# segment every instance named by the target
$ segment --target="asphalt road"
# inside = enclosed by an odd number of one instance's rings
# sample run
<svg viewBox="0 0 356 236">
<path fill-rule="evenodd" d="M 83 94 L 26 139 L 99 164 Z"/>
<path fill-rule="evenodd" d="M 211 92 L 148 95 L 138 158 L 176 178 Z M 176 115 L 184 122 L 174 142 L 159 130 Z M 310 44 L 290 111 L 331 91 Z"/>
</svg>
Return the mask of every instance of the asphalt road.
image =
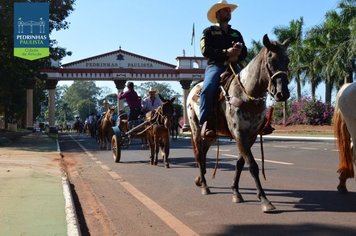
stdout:
<svg viewBox="0 0 356 236">
<path fill-rule="evenodd" d="M 110 151 L 102 151 L 92 138 L 85 135 L 61 134 L 59 141 L 77 202 L 82 231 L 83 235 L 238 235 L 287 235 L 291 236 L 298 235 L 332 235 L 356 235 L 356 180 L 348 180 L 347 185 L 350 193 L 346 195 L 337 194 L 338 174 L 336 173 L 338 158 L 334 141 L 300 141 L 265 140 L 264 144 L 266 179 L 261 181 L 268 198 L 277 208 L 273 214 L 263 214 L 256 194 L 255 185 L 247 169 L 242 172 L 240 183 L 241 193 L 245 199 L 244 203 L 232 203 L 232 193 L 230 187 L 233 176 L 237 150 L 234 144 L 226 139 L 219 142 L 219 162 L 216 177 L 212 180 L 212 175 L 215 164 L 217 145 L 212 146 L 208 154 L 208 169 L 206 177 L 212 194 L 207 196 L 201 195 L 200 190 L 194 183 L 194 179 L 198 174 L 191 147 L 190 140 L 186 139 L 171 142 L 170 169 L 165 168 L 161 161 L 156 167 L 149 164 L 148 150 L 143 150 L 139 144 L 132 145 L 126 150 L 121 150 L 121 163 L 114 163 Z M 252 149 L 259 166 L 261 167 L 261 155 L 258 141 Z"/>
</svg>

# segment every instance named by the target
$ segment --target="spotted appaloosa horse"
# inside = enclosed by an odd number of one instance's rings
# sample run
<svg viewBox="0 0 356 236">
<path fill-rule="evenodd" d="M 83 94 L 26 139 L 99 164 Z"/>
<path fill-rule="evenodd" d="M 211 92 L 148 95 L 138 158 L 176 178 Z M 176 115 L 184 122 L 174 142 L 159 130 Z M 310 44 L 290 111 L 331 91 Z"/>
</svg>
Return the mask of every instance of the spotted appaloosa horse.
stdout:
<svg viewBox="0 0 356 236">
<path fill-rule="evenodd" d="M 263 212 L 268 212 L 275 209 L 272 203 L 268 200 L 262 187 L 259 177 L 259 169 L 252 153 L 251 148 L 265 123 L 266 97 L 268 92 L 277 101 L 284 101 L 288 99 L 290 95 L 288 87 L 288 77 L 287 73 L 289 60 L 286 51 L 289 43 L 288 39 L 282 43 L 270 41 L 267 35 L 264 35 L 263 40 L 264 46 L 256 57 L 236 76 L 232 75 L 222 91 L 223 96 L 217 103 L 216 112 L 212 112 L 217 118 L 216 134 L 220 136 L 227 136 L 235 140 L 240 154 L 236 164 L 236 170 L 232 186 L 233 194 L 233 202 L 239 203 L 244 201 L 239 191 L 239 180 L 245 162 L 256 184 L 257 190 L 257 195 L 261 202 Z M 201 136 L 201 128 L 199 125 L 199 103 L 198 92 L 201 88 L 202 82 L 193 87 L 188 96 L 187 103 L 187 112 L 191 129 L 193 151 L 199 168 L 200 174 L 195 180 L 196 185 L 201 187 L 202 194 L 206 195 L 210 193 L 205 177 L 206 171 L 206 156 L 210 146 L 215 142 L 216 138 L 204 139 Z"/>
<path fill-rule="evenodd" d="M 340 173 L 339 178 L 339 184 L 337 188 L 340 193 L 347 193 L 348 191 L 346 187 L 346 179 L 354 177 L 354 164 L 356 167 L 356 150 L 352 143 L 356 138 L 356 110 L 354 109 L 356 102 L 356 82 L 343 85 L 337 94 L 336 99 L 336 104 L 334 112 L 333 123 L 334 133 L 337 139 L 337 143 L 339 150 L 339 165 L 338 172 Z"/>
<path fill-rule="evenodd" d="M 161 98 L 162 104 L 156 109 L 155 109 L 153 113 L 150 112 L 146 114 L 146 120 L 150 122 L 147 124 L 146 135 L 150 149 L 150 161 L 151 165 L 157 165 L 158 161 L 158 154 L 160 150 L 166 168 L 169 168 L 169 160 L 168 160 L 170 148 L 170 134 L 169 134 L 173 113 L 173 103 L 176 98 L 169 99 L 165 99 L 159 94 L 160 100 Z"/>
<path fill-rule="evenodd" d="M 111 139 L 113 135 L 113 131 L 112 128 L 114 125 L 113 117 L 115 109 L 113 108 L 108 108 L 107 112 L 105 114 L 104 118 L 102 118 L 100 126 L 100 133 L 99 131 L 100 139 L 100 148 L 103 149 L 107 149 L 108 151 L 109 146 L 111 143 Z"/>
</svg>

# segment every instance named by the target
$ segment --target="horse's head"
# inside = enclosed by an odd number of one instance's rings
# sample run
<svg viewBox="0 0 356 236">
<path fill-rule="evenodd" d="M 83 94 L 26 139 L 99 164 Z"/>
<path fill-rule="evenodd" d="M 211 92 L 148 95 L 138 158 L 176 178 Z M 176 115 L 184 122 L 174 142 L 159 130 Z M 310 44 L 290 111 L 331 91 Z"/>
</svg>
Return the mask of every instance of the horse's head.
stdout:
<svg viewBox="0 0 356 236">
<path fill-rule="evenodd" d="M 161 99 L 162 103 L 161 108 L 162 106 L 161 112 L 162 117 L 164 120 L 163 122 L 165 127 L 168 128 L 170 128 L 172 119 L 173 117 L 174 110 L 173 103 L 175 99 L 175 97 L 171 99 L 167 99 L 163 98 L 159 93 L 159 98 Z"/>
<path fill-rule="evenodd" d="M 105 112 L 105 116 L 104 119 L 110 121 L 112 123 L 116 122 L 114 120 L 113 122 L 113 117 L 115 112 L 115 108 L 113 107 L 109 107 L 106 113 Z"/>
<path fill-rule="evenodd" d="M 269 80 L 268 91 L 273 98 L 277 101 L 286 101 L 290 95 L 288 87 L 288 67 L 289 59 L 286 51 L 289 44 L 289 40 L 285 40 L 283 43 L 277 42 L 271 42 L 266 34 L 263 38 L 263 43 L 266 48 L 265 55 L 264 54 L 265 59 L 266 69 L 267 76 Z"/>
</svg>

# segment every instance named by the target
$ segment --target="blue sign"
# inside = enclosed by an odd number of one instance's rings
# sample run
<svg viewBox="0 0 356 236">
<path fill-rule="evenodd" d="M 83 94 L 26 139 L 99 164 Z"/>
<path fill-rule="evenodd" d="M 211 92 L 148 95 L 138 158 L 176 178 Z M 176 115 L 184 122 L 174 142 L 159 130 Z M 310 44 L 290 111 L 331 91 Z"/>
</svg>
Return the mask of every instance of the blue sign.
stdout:
<svg viewBox="0 0 356 236">
<path fill-rule="evenodd" d="M 14 56 L 30 60 L 34 60 L 45 57 L 49 56 L 49 2 L 45 3 L 14 3 Z"/>
</svg>

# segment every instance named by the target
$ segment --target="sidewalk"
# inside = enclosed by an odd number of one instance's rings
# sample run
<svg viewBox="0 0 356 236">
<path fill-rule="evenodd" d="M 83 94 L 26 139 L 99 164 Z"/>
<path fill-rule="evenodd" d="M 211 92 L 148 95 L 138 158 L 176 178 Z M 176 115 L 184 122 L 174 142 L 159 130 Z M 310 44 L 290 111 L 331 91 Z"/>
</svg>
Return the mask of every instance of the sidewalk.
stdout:
<svg viewBox="0 0 356 236">
<path fill-rule="evenodd" d="M 0 231 L 0 235 L 31 235 L 35 236 L 44 235 L 80 235 L 70 192 L 68 181 L 60 166 L 60 160 L 59 149 L 57 140 L 53 139 L 42 133 L 14 133 L 7 137 L 4 133 L 0 133 Z"/>
</svg>

